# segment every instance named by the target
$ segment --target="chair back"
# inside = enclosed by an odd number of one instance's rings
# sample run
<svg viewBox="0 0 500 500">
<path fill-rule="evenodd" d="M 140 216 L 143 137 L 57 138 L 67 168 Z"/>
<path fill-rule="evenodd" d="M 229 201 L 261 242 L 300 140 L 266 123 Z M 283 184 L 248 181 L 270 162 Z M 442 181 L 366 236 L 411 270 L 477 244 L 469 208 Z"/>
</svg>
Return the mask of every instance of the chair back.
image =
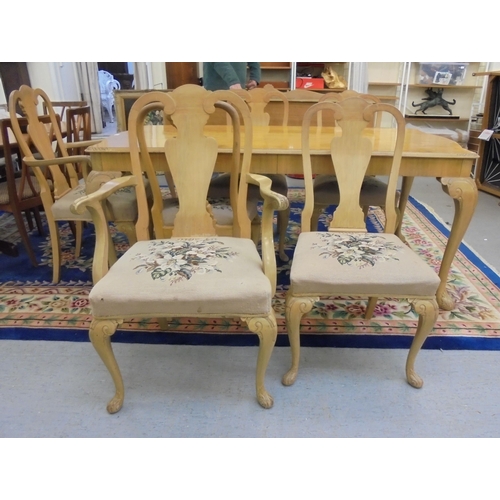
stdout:
<svg viewBox="0 0 500 500">
<path fill-rule="evenodd" d="M 310 231 L 310 225 L 314 204 L 311 151 L 315 149 L 330 149 L 332 164 L 332 174 L 336 175 L 340 196 L 339 203 L 328 230 L 366 231 L 365 217 L 360 202 L 360 194 L 363 181 L 368 172 L 368 168 L 372 158 L 373 145 L 375 130 L 369 127 L 376 113 L 389 113 L 394 119 L 396 126 L 391 129 L 377 129 L 378 139 L 383 146 L 383 150 L 392 155 L 392 162 L 388 180 L 385 209 L 386 219 L 384 232 L 394 233 L 397 223 L 396 192 L 405 134 L 405 120 L 400 111 L 392 105 L 372 102 L 359 96 L 350 96 L 335 102 L 325 100 L 315 104 L 305 113 L 302 131 L 302 152 L 306 198 L 304 209 L 302 215 L 302 231 Z M 335 129 L 323 129 L 312 134 L 310 128 L 311 119 L 317 112 L 331 110 L 338 125 Z"/>
<path fill-rule="evenodd" d="M 252 140 L 252 123 L 248 107 L 242 99 L 231 91 L 209 91 L 197 85 L 188 84 L 179 87 L 168 93 L 152 91 L 139 97 L 132 107 L 129 117 L 129 138 L 132 169 L 135 176 L 142 179 L 141 172 L 145 172 L 153 193 L 153 202 L 151 213 L 155 238 L 175 237 L 208 236 L 216 235 L 216 225 L 207 196 L 218 153 L 218 143 L 205 127 L 209 117 L 218 107 L 231 115 L 232 125 L 233 163 L 231 173 L 232 187 L 230 201 L 233 212 L 233 235 L 249 238 L 251 224 L 246 209 L 247 189 L 246 175 L 250 167 Z M 170 173 L 176 189 L 179 208 L 171 230 L 164 227 L 162 214 L 163 206 L 162 196 L 149 150 L 151 143 L 151 134 L 158 132 L 158 127 L 144 126 L 144 118 L 153 110 L 159 110 L 174 123 L 164 126 L 165 135 L 164 150 Z M 137 239 L 148 239 L 149 213 L 144 184 L 139 182 L 137 188 L 137 198 L 139 206 L 139 215 L 136 227 Z M 240 119 L 241 114 L 245 128 L 243 139 L 240 133 Z M 243 155 L 240 169 L 241 151 Z"/>
<path fill-rule="evenodd" d="M 253 126 L 267 126 L 277 124 L 284 126 L 288 126 L 289 104 L 284 94 L 269 84 L 261 88 L 258 87 L 247 91 L 249 99 L 247 101 L 251 111 L 252 122 Z"/>
<path fill-rule="evenodd" d="M 63 119 L 67 110 L 84 106 L 87 106 L 87 102 L 83 100 L 79 101 L 51 101 L 52 106 L 55 112 Z M 45 106 L 43 106 L 43 114 L 47 114 L 47 110 Z"/>
<path fill-rule="evenodd" d="M 17 143 L 25 159 L 34 159 L 36 153 L 44 160 L 50 160 L 60 157 L 68 157 L 67 146 L 63 139 L 60 126 L 60 117 L 55 113 L 50 100 L 45 92 L 41 89 L 34 89 L 26 85 L 22 85 L 19 90 L 13 91 L 9 97 L 9 106 L 12 129 L 16 137 Z M 41 188 L 41 196 L 46 210 L 51 206 L 54 200 L 63 196 L 78 184 L 78 178 L 74 164 L 69 161 L 63 165 L 51 164 L 47 165 L 53 184 L 53 190 L 49 187 L 45 173 L 40 167 L 32 167 Z M 15 111 L 17 104 L 21 108 L 28 124 L 27 130 L 28 137 L 22 133 L 20 120 Z M 37 107 L 41 103 L 48 110 L 49 123 L 39 115 Z"/>
<path fill-rule="evenodd" d="M 353 90 L 346 90 L 340 93 L 329 93 L 324 95 L 320 98 L 318 102 L 330 101 L 335 102 L 353 97 L 361 97 L 366 100 L 372 103 L 380 103 L 381 101 L 378 97 L 370 94 L 359 93 Z M 371 127 L 380 127 L 381 125 L 382 114 L 377 112 L 372 118 L 372 120 L 369 125 Z"/>
<path fill-rule="evenodd" d="M 38 183 L 34 181 L 33 177 L 30 173 L 28 168 L 18 156 L 19 165 L 15 166 L 13 160 L 14 156 L 18 151 L 18 147 L 14 140 L 15 136 L 12 130 L 12 124 L 10 119 L 1 119 L 0 125 L 3 153 L 5 159 L 6 181 L 6 194 L 1 188 L 0 205 L 0 210 L 4 210 L 12 212 L 16 210 L 20 212 L 28 207 L 42 205 L 42 203 L 39 193 L 40 189 Z M 26 128 L 28 121 L 23 118 L 19 118 L 19 123 L 22 128 Z M 50 116 L 40 117 L 42 122 L 50 124 Z"/>
<path fill-rule="evenodd" d="M 71 108 L 66 109 L 66 141 L 67 143 L 91 140 L 91 115 L 90 106 L 81 106 L 83 107 Z M 81 150 L 79 154 L 84 154 Z M 73 154 L 77 154 L 75 151 Z"/>
</svg>

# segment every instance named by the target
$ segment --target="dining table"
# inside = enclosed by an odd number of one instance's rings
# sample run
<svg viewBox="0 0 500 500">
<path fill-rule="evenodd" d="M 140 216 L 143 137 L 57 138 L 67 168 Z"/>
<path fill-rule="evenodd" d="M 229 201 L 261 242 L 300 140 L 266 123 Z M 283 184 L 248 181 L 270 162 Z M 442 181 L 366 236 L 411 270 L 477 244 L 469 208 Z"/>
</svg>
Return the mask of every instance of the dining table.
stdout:
<svg viewBox="0 0 500 500">
<path fill-rule="evenodd" d="M 407 127 L 400 170 L 402 179 L 399 206 L 400 212 L 404 214 L 414 177 L 434 177 L 441 184 L 443 191 L 453 199 L 455 211 L 452 225 L 439 270 L 441 282 L 436 295 L 439 306 L 444 310 L 454 309 L 454 300 L 446 289 L 448 275 L 454 258 L 471 220 L 477 203 L 478 193 L 476 184 L 471 175 L 477 154 L 462 147 L 453 140 L 417 129 Z M 301 126 L 266 126 L 253 128 L 251 172 L 261 174 L 302 174 Z M 86 153 L 90 155 L 93 169 L 100 170 L 130 172 L 131 166 L 128 132 L 124 131 L 104 138 L 101 142 L 86 149 Z M 363 134 L 372 141 L 373 151 L 366 175 L 388 175 L 391 164 L 395 130 L 391 128 L 366 128 Z M 342 134 L 340 127 L 311 127 L 310 140 L 313 174 L 333 174 L 330 143 L 333 136 Z M 146 125 L 145 132 L 154 167 L 159 172 L 169 171 L 163 147 L 166 139 L 175 136 L 176 130 L 172 125 Z M 220 172 L 229 172 L 232 164 L 232 134 L 229 125 L 206 125 L 206 134 L 215 138 L 219 146 L 215 171 Z M 400 225 L 398 235 L 403 238 Z"/>
</svg>

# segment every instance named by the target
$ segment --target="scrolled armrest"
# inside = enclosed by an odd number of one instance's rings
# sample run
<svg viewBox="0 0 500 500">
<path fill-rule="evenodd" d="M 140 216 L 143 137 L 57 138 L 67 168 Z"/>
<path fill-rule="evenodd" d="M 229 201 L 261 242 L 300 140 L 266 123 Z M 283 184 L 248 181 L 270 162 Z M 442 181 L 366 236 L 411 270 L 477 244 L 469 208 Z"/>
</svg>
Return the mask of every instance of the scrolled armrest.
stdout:
<svg viewBox="0 0 500 500">
<path fill-rule="evenodd" d="M 261 220 L 261 228 L 262 234 L 261 241 L 263 269 L 271 284 L 273 295 L 276 293 L 277 273 L 276 257 L 274 245 L 273 228 L 273 219 L 275 210 L 284 210 L 289 207 L 289 202 L 288 198 L 271 190 L 272 180 L 268 177 L 256 174 L 247 174 L 246 182 L 260 186 L 260 193 L 264 201 Z"/>
<path fill-rule="evenodd" d="M 137 180 L 135 176 L 127 176 L 113 179 L 101 185 L 100 188 L 92 193 L 77 199 L 70 207 L 71 211 L 76 214 L 83 214 L 88 207 L 92 206 L 96 206 L 115 192 L 120 189 L 129 186 L 133 186 L 137 185 Z"/>
<path fill-rule="evenodd" d="M 31 157 L 24 157 L 23 162 L 30 167 L 40 167 L 54 165 L 60 165 L 70 163 L 84 163 L 91 164 L 90 156 L 82 155 L 75 155 L 73 156 L 59 157 L 51 159 L 45 160 L 38 160 Z"/>
<path fill-rule="evenodd" d="M 247 182 L 251 184 L 258 185 L 260 189 L 260 193 L 265 203 L 269 203 L 272 210 L 279 210 L 277 211 L 285 210 L 289 205 L 289 201 L 287 197 L 271 190 L 272 180 L 268 177 L 257 174 L 247 174 Z"/>
<path fill-rule="evenodd" d="M 95 228 L 96 239 L 92 269 L 93 284 L 97 283 L 108 271 L 111 260 L 110 254 L 116 261 L 116 256 L 108 228 L 108 222 L 102 205 L 102 201 L 119 189 L 128 186 L 132 186 L 137 184 L 137 178 L 134 176 L 126 176 L 113 179 L 103 184 L 97 191 L 77 199 L 70 207 L 71 211 L 76 214 L 81 214 L 87 210 L 90 212 Z"/>
</svg>

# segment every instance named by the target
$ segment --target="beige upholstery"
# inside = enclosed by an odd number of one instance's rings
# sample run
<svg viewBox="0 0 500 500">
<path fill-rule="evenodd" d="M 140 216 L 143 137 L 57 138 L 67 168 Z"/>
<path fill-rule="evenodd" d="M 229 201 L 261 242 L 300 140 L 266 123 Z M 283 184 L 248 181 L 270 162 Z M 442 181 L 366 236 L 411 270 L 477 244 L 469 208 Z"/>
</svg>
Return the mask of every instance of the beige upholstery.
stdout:
<svg viewBox="0 0 500 500">
<path fill-rule="evenodd" d="M 105 184 L 97 191 L 77 201 L 72 208 L 77 212 L 88 210 L 92 213 L 97 237 L 94 264 L 95 272 L 99 277 L 89 296 L 93 318 L 90 330 L 91 341 L 109 370 L 115 384 L 115 395 L 106 407 L 111 414 L 121 409 L 124 398 L 123 381 L 110 344 L 110 337 L 126 318 L 157 317 L 161 328 L 167 328 L 169 319 L 180 316 L 199 317 L 235 317 L 241 319 L 260 339 L 256 378 L 257 401 L 267 409 L 274 403 L 264 386 L 265 373 L 277 335 L 277 327 L 272 302 L 276 287 L 276 262 L 272 231 L 273 211 L 288 208 L 288 199 L 270 191 L 271 182 L 267 177 L 249 174 L 252 148 L 252 125 L 249 110 L 242 99 L 230 91 L 210 92 L 197 85 L 184 85 L 170 92 L 149 92 L 135 101 L 129 116 L 129 131 L 132 176 L 115 179 Z M 139 214 L 136 226 L 138 240 L 108 271 L 108 259 L 101 257 L 107 255 L 110 243 L 102 200 L 125 185 L 136 186 Z M 211 114 L 215 112 L 216 104 L 230 115 L 235 139 L 231 177 L 240 184 L 231 183 L 231 197 L 219 206 L 206 200 L 218 153 L 217 141 L 204 128 Z M 155 109 L 163 112 L 176 129 L 175 136 L 166 140 L 164 148 L 177 197 L 163 200 L 144 134 L 144 117 Z M 262 220 L 262 260 L 251 238 L 251 206 L 256 207 L 248 198 L 248 183 L 260 185 L 260 196 L 264 201 Z M 233 235 L 223 236 L 219 234 L 222 214 L 230 218 Z M 149 180 L 154 199 L 151 208 L 147 201 L 142 171 Z M 240 113 L 245 127 L 245 140 L 240 144 Z M 150 226 L 156 239 L 151 239 Z"/>
<path fill-rule="evenodd" d="M 76 151 L 81 150 L 100 141 L 74 141 L 68 144 L 63 139 L 59 116 L 55 114 L 51 101 L 42 89 L 36 89 L 23 85 L 9 96 L 9 106 L 13 131 L 23 155 L 25 163 L 32 168 L 41 190 L 40 196 L 42 200 L 48 223 L 52 248 L 53 266 L 53 282 L 60 282 L 61 252 L 58 221 L 75 221 L 75 257 L 79 257 L 82 235 L 82 222 L 92 220 L 90 213 L 75 214 L 70 211 L 71 205 L 86 192 L 91 192 L 110 179 L 116 177 L 117 173 L 108 173 L 102 172 L 94 178 L 89 174 L 85 180 L 79 179 L 79 172 L 87 172 L 90 165 L 90 158 L 83 155 L 68 155 L 68 147 Z M 115 222 L 119 231 L 124 232 L 131 243 L 136 241 L 134 224 L 137 218 L 137 204 L 134 189 L 128 189 L 116 194 L 106 202 L 109 219 Z M 29 139 L 22 132 L 19 119 L 13 111 L 19 106 L 22 110 L 28 123 Z M 48 123 L 42 122 L 42 117 L 38 113 L 37 104 L 42 104 L 47 111 Z M 84 111 L 89 109 L 80 108 Z"/>
<path fill-rule="evenodd" d="M 373 313 L 378 296 L 406 299 L 419 317 L 415 335 L 407 358 L 406 373 L 408 382 L 415 387 L 422 387 L 423 381 L 414 371 L 414 362 L 420 348 L 432 329 L 439 311 L 435 296 L 441 279 L 429 266 L 394 234 L 398 220 L 395 199 L 405 133 L 405 119 L 395 106 L 377 103 L 354 94 L 334 102 L 317 102 L 305 113 L 302 134 L 302 153 L 306 198 L 301 221 L 301 232 L 295 250 L 290 273 L 290 286 L 286 300 L 286 320 L 292 355 L 292 366 L 282 379 L 285 385 L 292 385 L 297 377 L 300 355 L 300 324 L 303 317 L 320 297 L 340 296 L 369 299 L 365 315 L 368 319 Z M 371 179 L 364 178 L 374 149 L 368 129 L 376 116 L 388 112 L 394 119 L 396 126 L 392 165 L 383 202 L 385 209 L 385 225 L 383 234 L 367 232 L 364 213 L 360 205 L 360 191 Z M 328 129 L 331 137 L 331 155 L 336 175 L 336 183 L 327 178 L 320 179 L 313 190 L 311 159 L 309 141 L 310 129 L 311 119 L 316 113 L 327 111 L 333 112 L 340 130 Z M 315 194 L 338 196 L 339 190 L 342 194 L 327 232 L 311 231 L 311 220 L 316 203 Z M 334 193 L 327 193 L 327 187 L 334 188 Z"/>
<path fill-rule="evenodd" d="M 293 261 L 293 292 L 298 295 L 309 294 L 329 295 L 334 288 L 336 294 L 344 296 L 354 295 L 359 296 L 373 295 L 386 296 L 416 295 L 431 296 L 435 293 L 440 281 L 434 270 L 422 264 L 422 260 L 395 235 L 391 234 L 358 233 L 307 232 L 300 234 Z"/>
<path fill-rule="evenodd" d="M 26 199 L 33 196 L 33 192 L 29 183 L 18 177 L 15 181 L 16 189 L 20 195 L 20 199 Z M 7 183 L 3 182 L 4 183 L 0 183 L 0 205 L 7 204 L 10 198 L 9 199 L 8 187 Z M 34 189 L 37 194 L 41 191 L 38 183 L 35 177 L 31 175 L 31 181 Z M 21 186 L 22 188 L 22 192 L 20 192 Z"/>
<path fill-rule="evenodd" d="M 94 286 L 89 296 L 93 315 L 99 317 L 111 316 L 128 317 L 149 315 L 155 317 L 160 313 L 173 316 L 213 314 L 241 316 L 250 315 L 266 315 L 270 312 L 272 295 L 271 284 L 262 271 L 262 263 L 254 243 L 249 239 L 226 237 L 184 239 L 180 238 L 138 242 L 113 265 L 107 275 Z M 174 266 L 166 262 L 174 250 L 179 256 Z M 131 290 L 136 291 L 131 301 Z"/>
</svg>

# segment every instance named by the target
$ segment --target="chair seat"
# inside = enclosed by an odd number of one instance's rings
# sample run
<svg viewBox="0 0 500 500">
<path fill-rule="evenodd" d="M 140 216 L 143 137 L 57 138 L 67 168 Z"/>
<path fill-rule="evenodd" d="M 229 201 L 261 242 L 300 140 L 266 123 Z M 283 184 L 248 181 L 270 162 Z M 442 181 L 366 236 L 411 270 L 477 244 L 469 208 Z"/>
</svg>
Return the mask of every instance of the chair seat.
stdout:
<svg viewBox="0 0 500 500">
<path fill-rule="evenodd" d="M 252 240 L 230 237 L 208 237 L 204 238 L 174 238 L 166 240 L 140 241 L 135 244 L 113 265 L 109 271 L 93 288 L 89 296 L 93 317 L 111 317 L 203 315 L 211 314 L 243 316 L 247 315 L 270 314 L 272 297 L 271 284 L 262 271 L 262 261 Z M 135 292 L 131 301 L 131 289 Z"/>
<path fill-rule="evenodd" d="M 209 200 L 211 204 L 213 214 L 217 224 L 223 226 L 229 226 L 233 224 L 233 211 L 231 207 L 227 202 L 228 198 L 224 198 L 214 199 L 210 198 Z M 170 198 L 165 200 L 164 201 L 164 207 L 162 212 L 162 216 L 164 224 L 172 226 L 176 215 L 179 209 L 178 200 L 174 198 Z M 258 198 L 249 195 L 247 199 L 247 209 L 250 220 L 254 219 L 258 213 L 257 208 Z"/>
<path fill-rule="evenodd" d="M 336 176 L 332 175 L 318 175 L 314 180 L 313 186 L 315 203 L 323 205 L 338 205 L 340 196 L 339 192 L 339 188 Z M 360 199 L 363 205 L 374 206 L 384 206 L 386 196 L 387 184 L 374 177 L 368 176 L 363 181 L 360 195 Z"/>
<path fill-rule="evenodd" d="M 387 233 L 317 232 L 300 233 L 294 254 L 290 277 L 293 288 L 294 295 L 325 295 L 394 296 L 434 296 L 440 283 L 440 277 L 413 251 L 403 243 L 396 235 Z"/>
<path fill-rule="evenodd" d="M 10 202 L 7 183 L 3 181 L 0 185 L 0 205 L 4 204 L 8 204 Z M 21 199 L 25 199 L 33 197 L 33 192 L 28 182 L 25 181 L 22 194 L 21 195 Z M 40 187 L 37 180 L 35 176 L 31 176 L 32 183 L 36 194 L 39 194 L 40 190 Z M 18 177 L 15 181 L 16 186 L 16 190 L 19 194 L 19 191 L 22 179 Z"/>
<path fill-rule="evenodd" d="M 228 198 L 229 194 L 230 174 L 225 173 L 217 176 L 217 177 L 211 180 L 208 195 L 209 198 Z M 287 196 L 288 192 L 288 186 L 286 176 L 281 174 L 266 174 L 266 176 L 272 180 L 272 184 L 271 189 L 275 192 Z M 260 192 L 258 186 L 251 184 L 248 187 L 249 198 L 256 198 L 260 199 Z"/>
</svg>

